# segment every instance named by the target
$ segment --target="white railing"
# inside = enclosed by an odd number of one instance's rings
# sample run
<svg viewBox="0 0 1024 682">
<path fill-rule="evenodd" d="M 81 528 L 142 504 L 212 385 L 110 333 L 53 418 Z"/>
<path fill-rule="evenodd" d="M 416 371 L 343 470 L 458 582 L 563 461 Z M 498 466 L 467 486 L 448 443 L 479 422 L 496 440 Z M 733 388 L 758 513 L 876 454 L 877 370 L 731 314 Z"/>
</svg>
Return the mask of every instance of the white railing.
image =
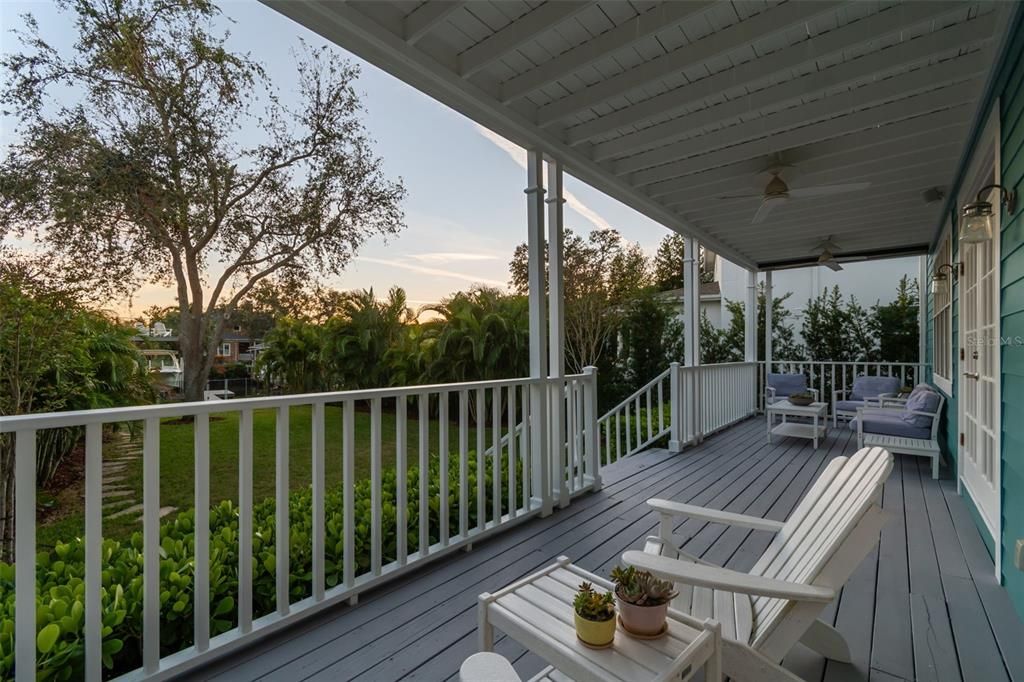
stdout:
<svg viewBox="0 0 1024 682">
<path fill-rule="evenodd" d="M 671 380 L 672 372 L 671 367 L 660 374 L 610 410 L 597 421 L 602 465 L 606 465 L 640 451 L 668 434 L 671 426 L 671 416 L 668 412 L 672 390 Z"/>
<path fill-rule="evenodd" d="M 817 389 L 823 401 L 828 402 L 831 410 L 832 391 L 852 388 L 853 380 L 858 376 L 886 376 L 899 377 L 903 386 L 911 387 L 928 379 L 929 363 L 887 362 L 806 361 L 787 361 L 773 361 L 771 371 L 775 373 L 801 373 L 808 377 L 808 387 Z M 765 379 L 765 363 L 760 361 L 759 397 L 761 408 L 763 406 Z"/>
<path fill-rule="evenodd" d="M 608 464 L 643 450 L 666 436 L 669 449 L 676 451 L 685 445 L 699 441 L 705 436 L 735 423 L 757 411 L 758 364 L 740 362 L 686 367 L 676 362 L 598 419 L 598 429 L 602 464 Z"/>
<path fill-rule="evenodd" d="M 0 433 L 14 433 L 16 498 L 15 639 L 16 680 L 34 680 L 36 661 L 36 491 L 35 440 L 40 431 L 74 426 L 85 427 L 85 680 L 100 680 L 102 672 L 101 574 L 102 567 L 102 436 L 104 424 L 142 422 L 143 498 L 141 667 L 123 677 L 129 679 L 170 677 L 333 604 L 337 604 L 430 559 L 445 554 L 568 501 L 572 495 L 600 485 L 596 421 L 597 375 L 590 367 L 584 374 L 560 378 L 493 381 L 0 417 Z M 194 447 L 194 646 L 161 657 L 160 420 L 193 419 Z M 210 636 L 210 416 L 238 413 L 238 553 L 237 626 L 226 632 Z M 288 438 L 291 407 L 311 407 L 311 562 L 309 596 L 292 602 L 290 594 L 289 461 L 292 456 Z M 253 475 L 275 477 L 274 556 L 275 603 L 258 612 L 253 595 Z M 342 522 L 339 534 L 327 533 L 325 451 L 328 418 L 340 421 Z M 369 414 L 370 518 L 356 518 L 356 409 Z M 257 410 L 275 410 L 275 471 L 254 471 L 253 417 Z M 384 528 L 382 476 L 387 456 L 396 471 L 394 528 Z M 369 525 L 369 565 L 364 571 L 356 568 L 356 532 L 359 524 Z M 382 414 L 394 410 L 395 452 L 384 453 Z M 409 414 L 417 417 L 418 449 L 409 455 Z M 432 492 L 428 473 L 433 465 L 439 473 L 437 494 Z M 395 537 L 394 555 L 385 555 L 385 536 Z M 327 586 L 327 555 L 334 557 L 331 588 Z M 552 447 L 555 430 L 564 435 L 562 447 Z M 409 481 L 410 464 L 418 466 L 418 481 Z M 417 512 L 418 526 L 409 529 L 410 511 Z M 476 488 L 470 490 L 470 471 L 475 470 Z M 557 410 L 558 396 L 564 396 L 563 410 Z"/>
</svg>

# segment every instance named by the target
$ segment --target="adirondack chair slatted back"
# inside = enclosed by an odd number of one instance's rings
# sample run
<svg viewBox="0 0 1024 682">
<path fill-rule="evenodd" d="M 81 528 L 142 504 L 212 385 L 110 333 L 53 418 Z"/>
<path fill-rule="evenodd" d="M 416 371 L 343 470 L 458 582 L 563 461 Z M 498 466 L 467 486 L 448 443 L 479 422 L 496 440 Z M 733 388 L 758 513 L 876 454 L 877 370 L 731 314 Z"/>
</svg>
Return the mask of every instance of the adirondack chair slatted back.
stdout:
<svg viewBox="0 0 1024 682">
<path fill-rule="evenodd" d="M 840 457 L 831 461 L 788 519 L 759 560 L 751 570 L 751 574 L 805 584 L 823 584 L 817 580 L 821 571 L 856 526 L 866 511 L 880 500 L 881 490 L 892 469 L 892 455 L 882 448 L 864 448 L 851 457 Z M 755 647 L 765 640 L 784 617 L 791 602 L 783 599 L 756 596 L 752 601 L 754 624 L 751 642 Z M 849 566 L 851 573 L 857 566 Z"/>
</svg>

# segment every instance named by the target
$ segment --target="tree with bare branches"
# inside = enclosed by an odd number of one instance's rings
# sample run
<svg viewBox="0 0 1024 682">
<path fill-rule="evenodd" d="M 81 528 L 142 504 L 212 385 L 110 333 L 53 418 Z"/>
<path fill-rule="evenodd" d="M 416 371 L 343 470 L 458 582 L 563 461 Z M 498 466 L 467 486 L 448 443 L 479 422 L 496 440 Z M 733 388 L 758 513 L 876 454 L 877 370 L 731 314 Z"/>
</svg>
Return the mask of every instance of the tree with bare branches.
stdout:
<svg viewBox="0 0 1024 682">
<path fill-rule="evenodd" d="M 282 277 L 311 281 L 340 272 L 369 236 L 393 234 L 403 227 L 403 185 L 386 177 L 362 122 L 362 107 L 354 86 L 359 70 L 326 49 L 304 49 L 297 57 L 297 73 L 288 102 L 282 99 L 257 61 L 226 49 L 228 34 L 214 32 L 219 10 L 207 0 L 62 0 L 62 9 L 73 16 L 79 35 L 72 54 L 63 54 L 45 41 L 30 16 L 20 37 L 24 51 L 4 57 L 3 108 L 19 120 L 15 141 L 0 166 L 0 238 L 31 236 L 48 248 L 55 269 L 91 277 L 98 291 L 122 295 L 149 281 L 173 286 L 180 312 L 179 344 L 184 363 L 186 399 L 200 399 L 224 328 L 240 302 L 265 278 Z"/>
</svg>

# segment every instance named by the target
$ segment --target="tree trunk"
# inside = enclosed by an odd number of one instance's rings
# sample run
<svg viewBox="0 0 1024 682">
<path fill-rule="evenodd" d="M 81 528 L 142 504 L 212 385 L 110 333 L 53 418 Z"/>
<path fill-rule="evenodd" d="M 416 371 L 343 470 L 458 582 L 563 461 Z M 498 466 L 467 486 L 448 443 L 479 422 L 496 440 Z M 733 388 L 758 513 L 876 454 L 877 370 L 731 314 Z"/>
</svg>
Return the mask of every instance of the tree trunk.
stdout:
<svg viewBox="0 0 1024 682">
<path fill-rule="evenodd" d="M 206 352 L 206 321 L 204 315 L 194 315 L 188 306 L 181 306 L 180 314 L 179 347 L 183 369 L 183 394 L 186 401 L 202 401 L 213 359 Z"/>
<path fill-rule="evenodd" d="M 9 434 L 0 435 L 0 560 L 9 563 L 14 563 L 14 528 L 15 514 L 14 481 L 14 454 L 13 437 Z"/>
</svg>

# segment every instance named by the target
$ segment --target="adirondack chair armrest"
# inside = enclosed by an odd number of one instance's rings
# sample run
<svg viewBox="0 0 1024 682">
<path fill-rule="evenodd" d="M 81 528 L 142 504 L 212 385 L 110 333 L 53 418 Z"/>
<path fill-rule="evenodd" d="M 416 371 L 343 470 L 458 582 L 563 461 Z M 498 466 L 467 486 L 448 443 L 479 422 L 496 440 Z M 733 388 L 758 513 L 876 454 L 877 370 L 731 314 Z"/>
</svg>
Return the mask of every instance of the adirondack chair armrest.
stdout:
<svg viewBox="0 0 1024 682">
<path fill-rule="evenodd" d="M 688 563 L 631 549 L 621 556 L 625 563 L 650 572 L 664 579 L 679 583 L 746 594 L 808 602 L 829 603 L 836 597 L 836 590 L 828 587 L 789 582 L 735 571 L 720 567 Z"/>
<path fill-rule="evenodd" d="M 687 517 L 710 522 L 761 530 L 776 532 L 784 526 L 783 522 L 692 505 L 661 499 L 653 498 L 646 501 L 648 505 L 662 514 Z"/>
</svg>

